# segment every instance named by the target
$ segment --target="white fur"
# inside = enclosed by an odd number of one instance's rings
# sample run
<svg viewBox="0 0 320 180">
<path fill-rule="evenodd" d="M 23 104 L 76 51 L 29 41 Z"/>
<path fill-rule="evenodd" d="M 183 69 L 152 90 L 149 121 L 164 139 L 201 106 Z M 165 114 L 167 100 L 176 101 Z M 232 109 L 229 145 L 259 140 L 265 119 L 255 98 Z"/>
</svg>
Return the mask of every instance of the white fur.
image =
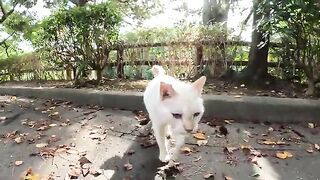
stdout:
<svg viewBox="0 0 320 180">
<path fill-rule="evenodd" d="M 199 84 L 196 89 L 194 84 L 183 82 L 165 74 L 164 69 L 160 66 L 153 66 L 152 71 L 154 75 L 154 79 L 150 81 L 144 93 L 143 100 L 152 122 L 152 128 L 158 144 L 160 152 L 159 159 L 164 162 L 171 160 L 176 160 L 178 154 L 181 147 L 184 143 L 185 137 L 187 133 L 186 129 L 193 129 L 193 132 L 197 131 L 198 124 L 204 112 L 203 99 L 202 101 L 201 94 L 202 88 L 205 81 L 205 77 L 202 77 L 200 85 Z M 160 88 L 161 82 L 171 85 L 175 93 L 172 97 L 168 97 L 164 99 L 161 97 Z M 168 136 L 175 141 L 175 147 L 172 149 L 169 148 L 169 142 L 166 136 Z M 182 118 L 175 118 L 171 113 L 177 113 L 182 114 Z M 194 117 L 194 113 L 200 113 L 198 116 Z"/>
</svg>

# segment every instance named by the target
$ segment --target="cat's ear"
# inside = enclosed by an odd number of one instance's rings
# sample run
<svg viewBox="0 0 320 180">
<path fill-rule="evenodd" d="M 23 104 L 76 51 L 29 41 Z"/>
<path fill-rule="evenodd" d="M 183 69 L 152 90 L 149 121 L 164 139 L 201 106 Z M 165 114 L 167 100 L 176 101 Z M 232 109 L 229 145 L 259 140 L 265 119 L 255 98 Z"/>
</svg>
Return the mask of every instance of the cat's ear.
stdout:
<svg viewBox="0 0 320 180">
<path fill-rule="evenodd" d="M 204 85 L 206 81 L 206 77 L 204 76 L 201 77 L 194 82 L 192 84 L 193 88 L 195 88 L 195 89 L 199 94 L 200 95 L 202 94 L 203 88 Z"/>
<path fill-rule="evenodd" d="M 173 85 L 164 82 L 160 82 L 160 94 L 161 100 L 163 100 L 167 98 L 169 98 L 175 95 L 175 91 L 172 86 Z"/>
</svg>

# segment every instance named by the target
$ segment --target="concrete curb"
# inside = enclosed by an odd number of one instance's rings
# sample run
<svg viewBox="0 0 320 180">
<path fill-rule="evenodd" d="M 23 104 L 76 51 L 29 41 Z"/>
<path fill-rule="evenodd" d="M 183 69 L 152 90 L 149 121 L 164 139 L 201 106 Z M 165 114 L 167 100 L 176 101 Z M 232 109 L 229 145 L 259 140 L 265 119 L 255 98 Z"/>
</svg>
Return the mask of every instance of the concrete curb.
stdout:
<svg viewBox="0 0 320 180">
<path fill-rule="evenodd" d="M 240 98 L 231 96 L 213 95 L 205 95 L 204 98 L 206 111 L 205 112 L 205 116 L 210 116 L 219 118 L 234 119 L 238 121 L 258 121 L 281 122 L 320 122 L 320 100 L 297 99 L 250 96 L 244 96 Z M 142 99 L 142 93 L 136 92 L 109 92 L 93 90 L 75 89 L 51 88 L 12 87 L 0 87 L 0 95 L 13 95 L 25 97 L 34 97 L 48 99 L 56 99 L 68 101 L 83 105 L 88 104 L 94 104 L 109 108 L 115 108 L 129 110 L 144 110 L 145 108 Z"/>
</svg>

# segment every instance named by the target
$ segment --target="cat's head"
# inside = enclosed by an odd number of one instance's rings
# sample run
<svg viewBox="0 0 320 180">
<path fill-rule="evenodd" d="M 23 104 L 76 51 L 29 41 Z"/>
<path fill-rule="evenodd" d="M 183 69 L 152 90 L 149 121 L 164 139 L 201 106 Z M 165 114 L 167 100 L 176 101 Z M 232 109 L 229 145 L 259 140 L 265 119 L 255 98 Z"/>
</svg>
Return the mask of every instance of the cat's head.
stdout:
<svg viewBox="0 0 320 180">
<path fill-rule="evenodd" d="M 160 96 L 162 103 L 166 108 L 168 113 L 171 113 L 167 116 L 170 116 L 173 127 L 175 130 L 181 133 L 196 131 L 198 127 L 198 124 L 204 113 L 204 108 L 202 96 L 203 87 L 207 77 L 203 76 L 192 83 L 187 83 L 181 82 L 174 84 L 169 84 L 164 82 L 160 82 Z"/>
</svg>

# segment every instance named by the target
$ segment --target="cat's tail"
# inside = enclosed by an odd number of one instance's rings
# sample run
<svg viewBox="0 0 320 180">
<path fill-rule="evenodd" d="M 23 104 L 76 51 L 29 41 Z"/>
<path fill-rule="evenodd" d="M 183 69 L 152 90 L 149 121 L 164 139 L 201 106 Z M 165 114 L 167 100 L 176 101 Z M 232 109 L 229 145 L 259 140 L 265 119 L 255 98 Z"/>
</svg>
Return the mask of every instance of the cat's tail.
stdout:
<svg viewBox="0 0 320 180">
<path fill-rule="evenodd" d="M 151 68 L 153 76 L 155 77 L 160 75 L 164 75 L 165 73 L 165 71 L 162 66 L 156 65 L 155 65 Z"/>
</svg>

